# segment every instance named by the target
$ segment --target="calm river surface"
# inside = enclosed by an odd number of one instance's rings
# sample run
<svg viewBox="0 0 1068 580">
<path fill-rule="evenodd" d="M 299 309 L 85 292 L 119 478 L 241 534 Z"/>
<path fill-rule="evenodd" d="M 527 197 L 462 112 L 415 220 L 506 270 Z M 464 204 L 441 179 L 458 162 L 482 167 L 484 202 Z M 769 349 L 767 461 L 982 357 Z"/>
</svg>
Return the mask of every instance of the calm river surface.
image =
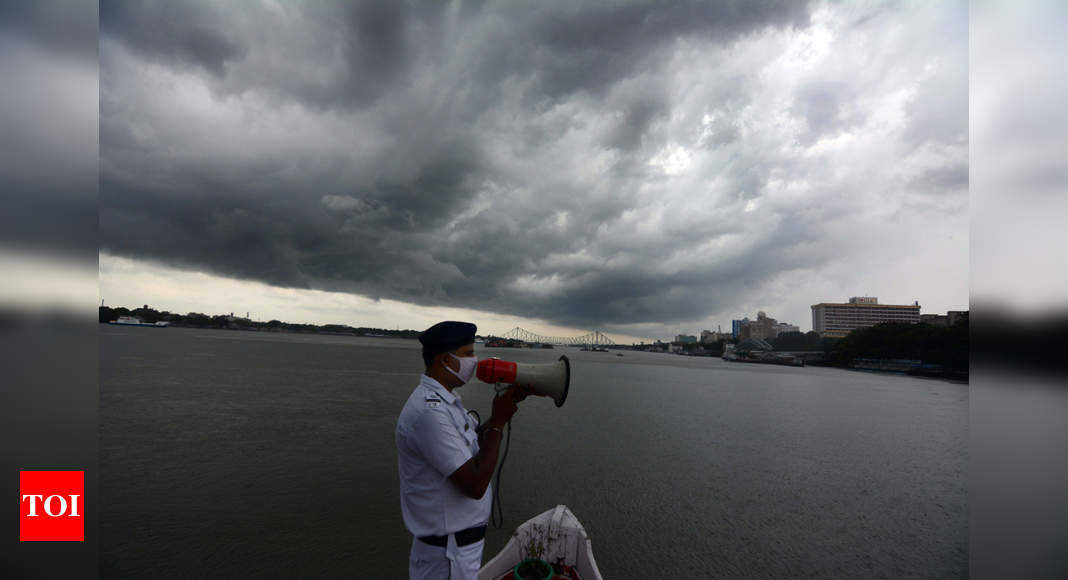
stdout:
<svg viewBox="0 0 1068 580">
<path fill-rule="evenodd" d="M 489 532 L 484 560 L 497 553 L 518 523 L 558 504 L 568 504 L 591 535 L 595 556 L 605 578 L 966 576 L 968 557 L 967 482 L 968 386 L 948 382 L 811 367 L 797 368 L 743 364 L 662 354 L 478 348 L 476 354 L 527 362 L 550 362 L 566 352 L 572 362 L 572 386 L 566 405 L 558 409 L 546 398 L 529 398 L 517 412 L 501 486 L 505 528 Z M 395 419 L 423 370 L 417 341 L 173 328 L 161 329 L 100 326 L 101 573 L 106 576 L 251 576 L 405 578 L 411 538 L 401 521 L 394 441 Z M 493 388 L 475 381 L 459 390 L 467 407 L 489 416 Z"/>
</svg>

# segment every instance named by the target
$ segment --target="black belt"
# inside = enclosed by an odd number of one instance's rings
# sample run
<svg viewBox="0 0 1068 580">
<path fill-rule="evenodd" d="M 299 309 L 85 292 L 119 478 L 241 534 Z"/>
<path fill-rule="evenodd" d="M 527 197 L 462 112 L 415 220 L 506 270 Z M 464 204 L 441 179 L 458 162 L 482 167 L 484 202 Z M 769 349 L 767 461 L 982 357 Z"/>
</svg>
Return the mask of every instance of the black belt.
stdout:
<svg viewBox="0 0 1068 580">
<path fill-rule="evenodd" d="M 482 525 L 457 532 L 454 534 L 457 546 L 466 546 L 482 540 L 485 535 L 486 525 Z M 427 544 L 438 547 L 447 547 L 448 535 L 442 535 L 440 536 L 428 536 L 418 537 L 419 540 Z"/>
</svg>

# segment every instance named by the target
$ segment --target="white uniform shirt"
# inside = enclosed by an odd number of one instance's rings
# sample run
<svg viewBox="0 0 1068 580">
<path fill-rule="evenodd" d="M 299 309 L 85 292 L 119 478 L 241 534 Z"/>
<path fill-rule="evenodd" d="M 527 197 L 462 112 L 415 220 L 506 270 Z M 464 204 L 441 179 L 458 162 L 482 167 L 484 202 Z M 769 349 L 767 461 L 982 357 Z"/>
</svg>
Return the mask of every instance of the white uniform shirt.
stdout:
<svg viewBox="0 0 1068 580">
<path fill-rule="evenodd" d="M 472 499 L 464 495 L 447 477 L 478 453 L 479 448 L 475 431 L 476 423 L 467 413 L 458 395 L 451 393 L 433 378 L 422 374 L 420 382 L 400 412 L 396 430 L 401 507 L 405 526 L 415 537 L 450 534 L 487 523 L 490 514 L 492 494 L 489 486 L 481 499 Z"/>
</svg>

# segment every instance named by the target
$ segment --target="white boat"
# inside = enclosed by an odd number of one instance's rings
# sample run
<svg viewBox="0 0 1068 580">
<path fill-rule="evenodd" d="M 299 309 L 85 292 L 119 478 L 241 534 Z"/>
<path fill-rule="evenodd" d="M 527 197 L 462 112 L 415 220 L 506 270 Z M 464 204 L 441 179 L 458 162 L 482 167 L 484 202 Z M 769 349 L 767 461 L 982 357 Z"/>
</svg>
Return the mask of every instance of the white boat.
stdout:
<svg viewBox="0 0 1068 580">
<path fill-rule="evenodd" d="M 512 537 L 500 552 L 480 569 L 477 580 L 513 580 L 515 567 L 529 557 L 536 557 L 549 563 L 554 568 L 553 580 L 602 580 L 592 552 L 591 541 L 583 527 L 574 514 L 565 505 L 559 505 L 519 525 Z"/>
<path fill-rule="evenodd" d="M 145 326 L 161 328 L 169 326 L 169 322 L 165 321 L 158 321 L 154 323 L 147 323 L 141 320 L 140 318 L 132 316 L 119 316 L 117 320 L 108 322 L 108 324 L 113 325 L 136 326 Z"/>
</svg>

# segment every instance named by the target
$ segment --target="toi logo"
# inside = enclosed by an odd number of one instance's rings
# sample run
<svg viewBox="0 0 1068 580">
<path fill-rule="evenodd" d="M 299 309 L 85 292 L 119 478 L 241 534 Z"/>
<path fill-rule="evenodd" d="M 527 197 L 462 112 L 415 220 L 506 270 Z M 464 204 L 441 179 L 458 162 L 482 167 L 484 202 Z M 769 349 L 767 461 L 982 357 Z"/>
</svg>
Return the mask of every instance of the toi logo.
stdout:
<svg viewBox="0 0 1068 580">
<path fill-rule="evenodd" d="M 84 471 L 20 471 L 20 541 L 84 541 Z"/>
</svg>

